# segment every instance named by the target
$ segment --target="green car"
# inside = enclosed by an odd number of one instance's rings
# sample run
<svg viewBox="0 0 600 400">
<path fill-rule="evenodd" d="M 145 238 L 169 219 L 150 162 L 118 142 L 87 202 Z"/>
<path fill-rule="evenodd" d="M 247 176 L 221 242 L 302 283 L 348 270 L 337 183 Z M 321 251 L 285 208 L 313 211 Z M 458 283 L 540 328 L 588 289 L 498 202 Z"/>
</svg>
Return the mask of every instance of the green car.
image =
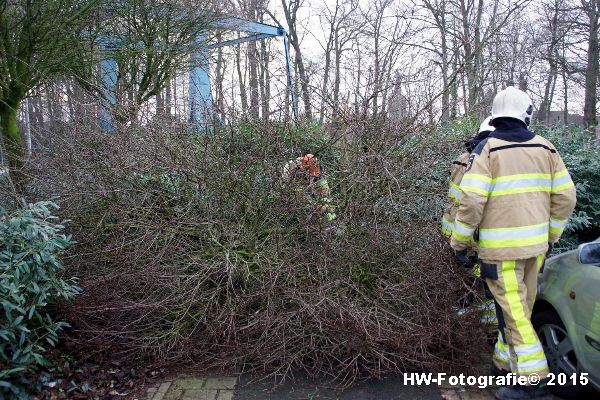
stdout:
<svg viewBox="0 0 600 400">
<path fill-rule="evenodd" d="M 532 315 L 532 321 L 544 348 L 550 369 L 556 376 L 553 390 L 556 395 L 566 398 L 580 398 L 594 390 L 600 391 L 600 237 L 597 241 L 580 245 L 578 249 L 563 253 L 548 259 L 539 277 L 538 292 Z M 586 383 L 586 376 L 588 381 L 586 386 L 580 383 Z M 586 373 L 578 376 L 573 374 Z"/>
</svg>

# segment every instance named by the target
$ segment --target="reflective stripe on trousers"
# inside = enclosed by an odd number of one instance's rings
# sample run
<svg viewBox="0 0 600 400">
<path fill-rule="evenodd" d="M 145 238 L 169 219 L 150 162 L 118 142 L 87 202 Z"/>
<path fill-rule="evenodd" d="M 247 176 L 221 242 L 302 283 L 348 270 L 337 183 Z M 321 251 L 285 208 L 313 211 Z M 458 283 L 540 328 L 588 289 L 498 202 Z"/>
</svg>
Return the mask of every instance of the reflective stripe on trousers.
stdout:
<svg viewBox="0 0 600 400">
<path fill-rule="evenodd" d="M 499 369 L 510 370 L 510 361 L 508 353 L 508 348 L 506 343 L 505 343 L 501 333 L 499 331 L 497 341 L 494 348 L 493 362 Z"/>
<path fill-rule="evenodd" d="M 511 371 L 519 375 L 539 374 L 542 379 L 549 373 L 546 359 L 540 342 L 530 321 L 531 313 L 537 289 L 537 274 L 544 260 L 544 254 L 530 259 L 513 261 L 503 261 L 495 263 L 499 279 L 490 279 L 488 276 L 486 281 L 499 307 L 499 326 L 500 330 L 499 339 L 496 345 L 493 359 L 495 364 L 500 368 L 510 367 Z M 485 262 L 491 264 L 495 262 Z"/>
</svg>

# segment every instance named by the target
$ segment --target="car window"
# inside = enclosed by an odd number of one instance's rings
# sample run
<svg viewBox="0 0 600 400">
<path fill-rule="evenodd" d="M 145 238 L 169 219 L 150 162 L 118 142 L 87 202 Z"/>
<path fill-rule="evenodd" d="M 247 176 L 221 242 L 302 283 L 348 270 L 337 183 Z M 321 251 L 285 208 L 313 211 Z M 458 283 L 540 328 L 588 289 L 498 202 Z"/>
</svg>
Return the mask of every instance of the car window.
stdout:
<svg viewBox="0 0 600 400">
<path fill-rule="evenodd" d="M 600 243 L 596 242 L 593 242 L 586 245 L 582 246 L 580 253 L 580 259 L 581 263 L 586 264 L 600 264 Z"/>
</svg>

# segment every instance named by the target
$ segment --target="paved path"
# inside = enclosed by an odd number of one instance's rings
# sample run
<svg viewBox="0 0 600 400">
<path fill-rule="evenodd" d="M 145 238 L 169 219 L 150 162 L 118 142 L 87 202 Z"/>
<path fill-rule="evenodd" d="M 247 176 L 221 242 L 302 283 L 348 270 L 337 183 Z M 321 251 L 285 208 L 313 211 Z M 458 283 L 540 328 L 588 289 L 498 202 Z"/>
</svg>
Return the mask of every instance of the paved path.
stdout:
<svg viewBox="0 0 600 400">
<path fill-rule="evenodd" d="M 162 382 L 157 386 L 150 387 L 147 392 L 147 400 L 232 400 L 234 396 L 234 390 L 238 380 L 237 377 L 181 377 L 174 380 Z"/>
<path fill-rule="evenodd" d="M 187 376 L 163 382 L 149 388 L 147 392 L 147 400 L 265 400 L 377 400 L 385 399 L 396 400 L 404 399 L 425 400 L 489 400 L 494 399 L 493 393 L 494 389 L 468 389 L 457 387 L 429 387 L 405 386 L 400 378 L 393 378 L 381 380 L 375 380 L 358 384 L 346 390 L 340 392 L 303 377 L 292 383 L 285 383 L 273 390 L 270 382 L 249 383 L 249 376 L 242 375 L 241 377 L 230 376 L 212 377 L 195 377 Z"/>
</svg>

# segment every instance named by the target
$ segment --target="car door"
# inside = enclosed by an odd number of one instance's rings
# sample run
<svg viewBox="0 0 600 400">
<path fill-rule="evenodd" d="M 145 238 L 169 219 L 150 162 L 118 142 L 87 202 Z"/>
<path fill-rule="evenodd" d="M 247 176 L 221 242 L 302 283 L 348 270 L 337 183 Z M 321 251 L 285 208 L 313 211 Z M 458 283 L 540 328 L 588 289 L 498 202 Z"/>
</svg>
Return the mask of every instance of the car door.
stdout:
<svg viewBox="0 0 600 400">
<path fill-rule="evenodd" d="M 581 341 L 580 345 L 582 350 L 581 358 L 580 362 L 585 369 L 600 379 L 600 264 L 591 265 L 589 264 L 579 264 L 578 267 L 581 272 L 581 277 L 568 294 L 571 297 L 575 297 L 573 300 L 573 315 L 580 334 L 577 339 Z"/>
</svg>

